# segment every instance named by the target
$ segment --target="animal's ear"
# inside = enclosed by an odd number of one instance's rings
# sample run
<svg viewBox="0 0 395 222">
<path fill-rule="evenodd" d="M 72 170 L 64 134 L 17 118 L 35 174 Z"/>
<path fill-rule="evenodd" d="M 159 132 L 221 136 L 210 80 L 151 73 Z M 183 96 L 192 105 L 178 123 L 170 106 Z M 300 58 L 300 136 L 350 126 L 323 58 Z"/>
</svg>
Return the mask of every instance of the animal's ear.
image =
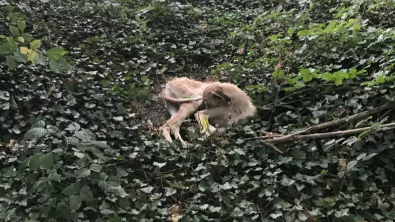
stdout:
<svg viewBox="0 0 395 222">
<path fill-rule="evenodd" d="M 220 88 L 219 88 L 215 90 L 213 94 L 215 96 L 219 97 L 223 99 L 227 102 L 231 102 L 231 98 L 224 93 Z"/>
</svg>

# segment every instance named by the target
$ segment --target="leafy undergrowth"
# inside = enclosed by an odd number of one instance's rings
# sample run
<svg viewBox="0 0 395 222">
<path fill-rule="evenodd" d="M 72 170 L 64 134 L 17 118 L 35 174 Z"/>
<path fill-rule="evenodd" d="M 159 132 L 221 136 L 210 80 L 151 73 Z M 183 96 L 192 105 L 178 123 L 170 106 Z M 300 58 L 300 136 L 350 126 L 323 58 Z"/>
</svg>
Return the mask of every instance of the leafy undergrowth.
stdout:
<svg viewBox="0 0 395 222">
<path fill-rule="evenodd" d="M 395 218 L 394 163 L 394 130 L 379 131 L 380 123 L 393 122 L 393 112 L 386 110 L 356 122 L 351 122 L 328 130 L 333 131 L 372 126 L 371 130 L 360 134 L 331 138 L 288 141 L 276 145 L 283 153 L 274 152 L 258 140 L 247 139 L 268 132 L 288 134 L 304 127 L 338 119 L 376 107 L 393 99 L 394 36 L 395 5 L 393 1 L 348 0 L 302 1 L 279 1 L 266 4 L 254 1 L 171 1 L 167 0 L 61 1 L 0 1 L 0 103 L 0 221 L 201 221 L 391 221 Z M 212 78 L 234 83 L 247 90 L 256 105 L 268 108 L 260 110 L 259 116 L 227 130 L 224 135 L 201 139 L 194 120 L 184 124 L 182 134 L 193 146 L 185 150 L 178 142 L 171 144 L 164 141 L 156 129 L 169 117 L 158 94 L 165 81 L 175 76 L 185 76 L 200 80 Z"/>
</svg>

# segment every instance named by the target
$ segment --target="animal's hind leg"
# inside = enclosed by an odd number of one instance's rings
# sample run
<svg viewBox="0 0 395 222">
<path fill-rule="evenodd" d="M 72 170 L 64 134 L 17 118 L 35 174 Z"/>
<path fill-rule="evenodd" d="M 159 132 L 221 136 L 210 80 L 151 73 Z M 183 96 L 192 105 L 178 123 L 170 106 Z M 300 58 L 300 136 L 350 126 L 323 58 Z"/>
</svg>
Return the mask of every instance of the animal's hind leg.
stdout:
<svg viewBox="0 0 395 222">
<path fill-rule="evenodd" d="M 162 131 L 162 135 L 165 139 L 166 140 L 170 142 L 172 142 L 173 141 L 170 134 L 171 130 L 170 129 L 167 125 L 168 124 L 164 124 L 161 128 L 160 126 L 160 130 Z"/>
<path fill-rule="evenodd" d="M 166 122 L 165 124 L 158 129 L 161 131 L 162 131 L 162 135 L 168 142 L 172 142 L 173 141 L 171 137 L 171 131 L 169 126 L 168 126 Z M 168 121 L 176 116 L 178 111 L 178 106 L 174 106 L 174 104 L 170 103 L 166 101 L 165 100 L 165 105 L 170 113 L 171 114 L 171 118 Z"/>
<path fill-rule="evenodd" d="M 183 145 L 183 146 L 187 146 L 188 145 L 182 138 L 179 132 L 180 131 L 180 127 L 182 123 L 182 121 L 195 112 L 198 106 L 198 104 L 194 103 L 185 103 L 180 106 L 178 111 L 176 115 L 166 122 L 166 124 L 170 129 L 173 134 L 174 134 L 175 138 L 175 139 L 179 139 Z"/>
</svg>

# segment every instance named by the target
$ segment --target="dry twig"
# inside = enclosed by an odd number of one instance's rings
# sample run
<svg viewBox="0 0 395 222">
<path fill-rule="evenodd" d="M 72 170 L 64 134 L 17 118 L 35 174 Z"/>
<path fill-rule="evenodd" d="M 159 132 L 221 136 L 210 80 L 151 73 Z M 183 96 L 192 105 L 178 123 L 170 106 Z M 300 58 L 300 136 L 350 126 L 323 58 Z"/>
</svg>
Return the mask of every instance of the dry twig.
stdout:
<svg viewBox="0 0 395 222">
<path fill-rule="evenodd" d="M 341 131 L 321 133 L 306 134 L 316 131 L 340 125 L 366 117 L 379 112 L 386 109 L 395 107 L 395 102 L 390 102 L 376 108 L 369 110 L 343 118 L 320 124 L 303 129 L 289 135 L 282 136 L 278 134 L 270 135 L 266 133 L 262 136 L 258 137 L 250 138 L 247 140 L 260 140 L 267 146 L 271 148 L 277 152 L 282 153 L 273 143 L 276 143 L 294 140 L 309 139 L 327 138 L 331 137 L 342 136 L 359 133 L 371 129 L 370 127 L 359 128 L 355 129 Z M 390 129 L 395 128 L 395 123 L 391 123 L 387 124 L 383 124 L 377 131 L 382 131 Z M 307 135 L 300 135 L 305 134 Z"/>
</svg>

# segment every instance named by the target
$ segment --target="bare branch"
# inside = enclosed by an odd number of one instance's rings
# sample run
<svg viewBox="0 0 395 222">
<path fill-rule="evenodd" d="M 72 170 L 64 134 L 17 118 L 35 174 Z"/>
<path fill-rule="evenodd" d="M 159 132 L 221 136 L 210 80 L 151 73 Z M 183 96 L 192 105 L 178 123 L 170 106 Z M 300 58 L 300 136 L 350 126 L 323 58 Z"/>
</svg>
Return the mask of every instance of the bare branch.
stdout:
<svg viewBox="0 0 395 222">
<path fill-rule="evenodd" d="M 319 133 L 304 135 L 293 135 L 293 137 L 286 136 L 272 139 L 263 140 L 264 142 L 273 143 L 286 142 L 284 141 L 296 140 L 311 139 L 326 138 L 333 137 L 342 136 L 359 133 L 371 129 L 370 127 L 364 127 L 362 128 L 348 130 L 332 132 L 324 133 Z M 385 124 L 381 125 L 379 129 L 376 131 L 384 131 L 390 129 L 395 128 L 395 123 L 388 123 L 390 124 Z"/>
<path fill-rule="evenodd" d="M 275 140 L 287 141 L 291 140 L 297 136 L 297 135 L 306 134 L 311 132 L 336 126 L 349 122 L 354 121 L 381 111 L 386 109 L 395 107 L 395 103 L 393 102 L 389 102 L 385 104 L 370 110 L 369 110 L 343 118 L 320 124 L 306 128 L 289 135 L 278 138 Z M 251 140 L 264 139 L 266 138 L 260 137 L 255 137 L 250 139 Z M 268 141 L 270 140 L 265 140 Z"/>
<path fill-rule="evenodd" d="M 275 151 L 282 154 L 282 151 L 278 149 L 275 145 L 271 143 L 266 141 L 262 141 L 263 144 L 271 148 Z"/>
</svg>

